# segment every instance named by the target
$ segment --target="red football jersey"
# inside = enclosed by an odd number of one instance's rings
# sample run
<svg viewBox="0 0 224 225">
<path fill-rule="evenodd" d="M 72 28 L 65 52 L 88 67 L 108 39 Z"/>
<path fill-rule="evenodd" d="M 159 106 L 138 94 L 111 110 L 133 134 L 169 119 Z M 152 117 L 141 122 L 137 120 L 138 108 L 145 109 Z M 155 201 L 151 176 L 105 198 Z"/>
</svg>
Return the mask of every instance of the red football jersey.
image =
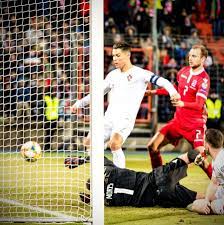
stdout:
<svg viewBox="0 0 224 225">
<path fill-rule="evenodd" d="M 175 118 L 180 122 L 182 126 L 186 127 L 193 126 L 196 124 L 201 123 L 206 123 L 207 113 L 206 107 L 205 106 L 205 102 L 207 98 L 209 92 L 210 84 L 210 80 L 209 76 L 203 68 L 202 70 L 197 72 L 193 72 L 191 68 L 188 66 L 183 68 L 178 72 L 177 76 L 178 88 L 178 92 L 181 96 L 181 100 L 186 103 L 184 107 L 177 107 L 176 109 Z M 187 107 L 187 104 L 194 103 L 192 102 L 197 102 L 197 98 L 201 98 L 198 100 L 203 101 L 202 103 L 203 107 L 197 107 L 197 105 L 194 107 Z"/>
</svg>

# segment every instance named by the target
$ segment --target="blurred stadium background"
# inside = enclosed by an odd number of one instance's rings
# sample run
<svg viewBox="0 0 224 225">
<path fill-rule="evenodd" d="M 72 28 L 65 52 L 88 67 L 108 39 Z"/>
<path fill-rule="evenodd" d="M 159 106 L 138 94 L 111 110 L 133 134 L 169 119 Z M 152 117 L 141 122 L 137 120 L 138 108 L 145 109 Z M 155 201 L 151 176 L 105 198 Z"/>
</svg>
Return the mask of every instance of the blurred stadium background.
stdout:
<svg viewBox="0 0 224 225">
<path fill-rule="evenodd" d="M 69 152 L 75 149 L 83 150 L 82 138 L 89 128 L 89 108 L 85 109 L 79 116 L 79 130 L 74 129 L 77 125 L 75 116 L 70 115 L 70 105 L 78 98 L 89 92 L 89 1 L 81 0 L 41 0 L 29 1 L 28 5 L 26 0 L 5 0 L 0 2 L 0 131 L 0 149 L 11 149 L 18 150 L 23 143 L 33 138 L 40 143 L 43 149 L 50 151 L 56 151 Z M 177 71 L 187 63 L 187 52 L 193 44 L 199 43 L 203 44 L 208 48 L 209 54 L 205 66 L 211 78 L 211 94 L 216 94 L 216 98 L 222 100 L 221 116 L 215 119 L 212 125 L 224 131 L 224 10 L 224 0 L 203 0 L 199 1 L 189 0 L 104 0 L 104 71 L 105 75 L 113 69 L 111 51 L 114 41 L 124 40 L 132 45 L 132 60 L 134 64 L 156 72 L 174 82 Z M 161 97 L 155 98 L 145 97 L 140 108 L 135 128 L 125 145 L 127 155 L 130 150 L 145 150 L 146 144 L 159 127 L 172 118 L 174 111 L 167 97 Z M 44 143 L 46 128 L 43 124 L 45 103 L 43 97 L 48 91 L 56 92 L 59 100 L 59 116 L 57 122 L 51 121 L 56 127 L 57 132 L 52 133 L 52 144 L 49 148 Z M 176 150 L 185 149 L 186 142 Z M 77 20 L 77 12 L 82 16 Z M 105 97 L 105 108 L 107 105 L 107 97 Z M 169 147 L 164 150 L 172 149 Z"/>
</svg>

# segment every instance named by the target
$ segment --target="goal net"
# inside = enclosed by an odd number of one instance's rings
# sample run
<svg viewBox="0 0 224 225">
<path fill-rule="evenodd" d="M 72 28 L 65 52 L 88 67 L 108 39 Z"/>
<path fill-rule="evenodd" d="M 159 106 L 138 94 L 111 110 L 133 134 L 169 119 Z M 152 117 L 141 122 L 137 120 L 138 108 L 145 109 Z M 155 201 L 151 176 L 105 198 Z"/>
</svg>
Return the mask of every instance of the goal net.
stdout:
<svg viewBox="0 0 224 225">
<path fill-rule="evenodd" d="M 96 6 L 97 0 L 0 0 L 0 121 L 0 221 L 35 222 L 60 222 L 73 221 L 101 225 L 103 216 L 103 154 L 103 135 L 95 132 L 102 132 L 102 125 L 100 121 L 96 127 L 95 118 L 103 122 L 103 102 L 100 91 L 103 74 L 103 65 L 102 60 L 103 54 L 102 29 L 101 24 L 103 11 L 101 6 Z M 90 162 L 73 169 L 65 168 L 64 159 L 69 156 L 82 157 L 88 156 L 82 141 L 90 129 L 92 141 L 89 148 L 93 151 Z M 21 154 L 21 146 L 30 141 L 37 142 L 42 149 L 41 157 L 36 160 L 27 161 Z M 78 99 L 90 93 L 93 102 L 87 107 L 81 110 L 76 114 L 71 114 L 70 107 Z M 90 203 L 81 202 L 80 196 L 82 192 L 90 194 Z M 86 190 L 86 181 L 91 178 L 90 191 Z M 97 78 L 91 75 L 94 73 L 98 74 Z M 97 39 L 102 42 L 94 44 Z M 33 146 L 30 151 L 36 151 Z M 96 58 L 96 46 L 98 56 Z M 97 195 L 100 204 L 96 199 Z M 97 3 L 102 5 L 101 1 Z"/>
</svg>

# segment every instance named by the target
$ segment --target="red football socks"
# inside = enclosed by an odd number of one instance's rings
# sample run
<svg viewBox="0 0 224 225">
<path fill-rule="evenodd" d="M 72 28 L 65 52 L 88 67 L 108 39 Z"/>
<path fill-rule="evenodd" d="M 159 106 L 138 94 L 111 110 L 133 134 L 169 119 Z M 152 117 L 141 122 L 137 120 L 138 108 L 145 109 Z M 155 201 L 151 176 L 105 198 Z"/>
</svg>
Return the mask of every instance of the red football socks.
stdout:
<svg viewBox="0 0 224 225">
<path fill-rule="evenodd" d="M 151 151 L 149 151 L 149 153 L 151 161 L 151 165 L 153 169 L 156 168 L 160 166 L 162 166 L 162 158 L 160 152 L 160 151 L 155 152 Z"/>
<path fill-rule="evenodd" d="M 210 162 L 207 168 L 206 168 L 202 166 L 201 167 L 205 173 L 206 173 L 210 180 L 212 176 L 212 165 Z"/>
</svg>

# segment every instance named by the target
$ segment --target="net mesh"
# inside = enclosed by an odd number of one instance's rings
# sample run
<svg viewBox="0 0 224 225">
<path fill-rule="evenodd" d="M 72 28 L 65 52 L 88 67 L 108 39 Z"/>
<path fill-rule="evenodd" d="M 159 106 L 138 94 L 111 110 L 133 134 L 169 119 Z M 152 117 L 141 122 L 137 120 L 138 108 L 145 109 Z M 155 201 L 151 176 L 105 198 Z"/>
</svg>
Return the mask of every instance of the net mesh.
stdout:
<svg viewBox="0 0 224 225">
<path fill-rule="evenodd" d="M 0 220 L 13 221 L 25 220 L 29 221 L 45 221 L 49 220 L 60 221 L 86 221 L 91 220 L 91 207 L 80 200 L 79 193 L 85 191 L 85 183 L 90 174 L 90 164 L 85 164 L 78 169 L 70 170 L 64 167 L 64 158 L 70 155 L 77 156 L 86 154 L 82 143 L 89 126 L 89 108 L 82 109 L 78 115 L 71 115 L 70 106 L 77 99 L 89 93 L 89 38 L 90 34 L 89 27 L 89 12 L 90 2 L 86 0 L 0 0 L 0 7 L 0 112 L 0 201 Z M 36 141 L 42 148 L 42 157 L 34 162 L 28 162 L 20 155 L 21 146 L 28 141 Z"/>
</svg>

